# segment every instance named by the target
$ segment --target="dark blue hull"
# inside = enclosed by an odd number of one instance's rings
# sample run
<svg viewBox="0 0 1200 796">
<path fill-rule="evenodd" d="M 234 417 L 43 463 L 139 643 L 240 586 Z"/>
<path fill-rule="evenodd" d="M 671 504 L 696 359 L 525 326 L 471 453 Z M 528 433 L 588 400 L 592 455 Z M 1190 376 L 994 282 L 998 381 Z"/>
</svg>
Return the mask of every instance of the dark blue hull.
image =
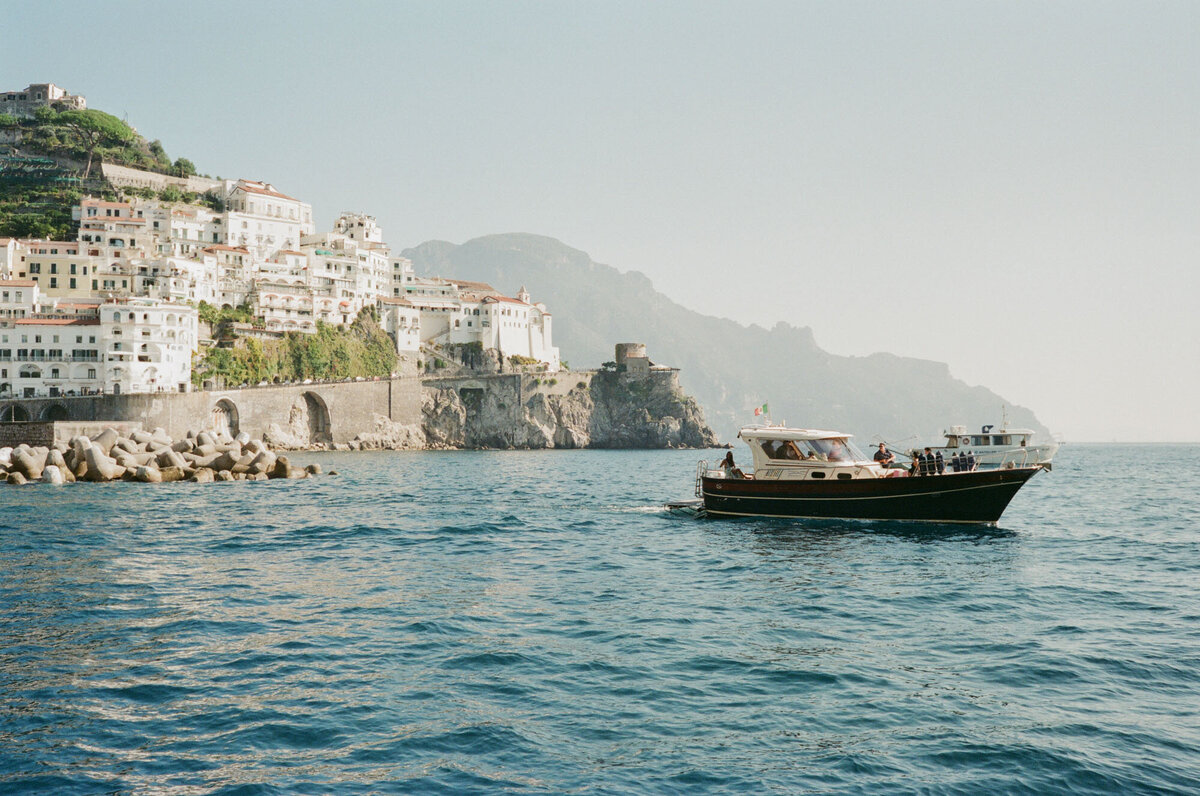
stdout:
<svg viewBox="0 0 1200 796">
<path fill-rule="evenodd" d="M 957 473 L 920 477 L 852 479 L 844 480 L 770 480 L 703 478 L 701 495 L 706 513 L 712 516 L 743 516 L 898 520 L 995 524 L 1018 490 L 1041 468 L 1029 467 Z"/>
</svg>

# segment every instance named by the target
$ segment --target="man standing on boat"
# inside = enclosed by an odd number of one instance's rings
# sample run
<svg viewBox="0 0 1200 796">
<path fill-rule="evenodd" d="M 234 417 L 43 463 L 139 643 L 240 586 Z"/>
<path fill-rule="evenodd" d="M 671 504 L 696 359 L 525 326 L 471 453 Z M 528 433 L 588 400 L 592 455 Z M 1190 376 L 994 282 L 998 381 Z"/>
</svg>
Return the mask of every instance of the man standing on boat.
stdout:
<svg viewBox="0 0 1200 796">
<path fill-rule="evenodd" d="M 878 448 L 873 457 L 876 462 L 887 468 L 891 467 L 895 459 L 894 455 L 888 450 L 885 443 L 880 442 Z"/>
</svg>

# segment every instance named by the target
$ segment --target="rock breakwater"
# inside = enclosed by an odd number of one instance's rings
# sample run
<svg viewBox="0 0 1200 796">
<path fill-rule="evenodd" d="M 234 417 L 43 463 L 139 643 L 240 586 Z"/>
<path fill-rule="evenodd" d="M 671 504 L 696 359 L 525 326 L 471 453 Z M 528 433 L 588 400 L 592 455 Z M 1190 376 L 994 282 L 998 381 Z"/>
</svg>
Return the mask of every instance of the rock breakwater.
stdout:
<svg viewBox="0 0 1200 796">
<path fill-rule="evenodd" d="M 152 483 L 187 481 L 202 483 L 245 480 L 300 479 L 321 474 L 320 465 L 312 464 L 305 468 L 293 465 L 285 455 L 279 455 L 265 443 L 243 434 L 233 437 L 226 433 L 209 431 L 189 432 L 184 439 L 174 440 L 160 428 L 150 432 L 136 431 L 124 435 L 109 427 L 93 437 L 81 435 L 50 446 L 19 445 L 15 448 L 0 448 L 0 481 L 15 485 L 37 482 L 58 485 L 80 481 L 107 482 L 118 480 Z"/>
</svg>

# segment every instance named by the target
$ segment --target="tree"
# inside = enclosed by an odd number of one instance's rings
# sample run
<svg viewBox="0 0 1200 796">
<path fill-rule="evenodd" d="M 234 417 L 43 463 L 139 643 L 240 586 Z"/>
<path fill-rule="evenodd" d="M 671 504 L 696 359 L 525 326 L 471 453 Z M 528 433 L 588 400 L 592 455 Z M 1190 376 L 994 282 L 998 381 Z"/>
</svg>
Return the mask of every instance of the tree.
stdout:
<svg viewBox="0 0 1200 796">
<path fill-rule="evenodd" d="M 16 117 L 15 117 L 10 114 L 0 113 L 0 129 L 18 126 L 19 123 Z"/>
<path fill-rule="evenodd" d="M 137 135 L 126 123 L 111 115 L 97 110 L 70 110 L 56 115 L 54 122 L 70 131 L 78 144 L 87 153 L 87 163 L 83 176 L 84 180 L 89 178 L 96 152 L 100 147 L 125 145 L 134 141 Z"/>
<path fill-rule="evenodd" d="M 195 175 L 197 172 L 195 166 L 190 160 L 181 157 L 176 160 L 173 165 L 173 170 L 177 176 L 185 177 Z"/>
<path fill-rule="evenodd" d="M 61 231 L 52 221 L 42 214 L 20 214 L 12 215 L 6 219 L 0 220 L 0 235 L 7 237 L 22 238 L 53 239 Z"/>
</svg>

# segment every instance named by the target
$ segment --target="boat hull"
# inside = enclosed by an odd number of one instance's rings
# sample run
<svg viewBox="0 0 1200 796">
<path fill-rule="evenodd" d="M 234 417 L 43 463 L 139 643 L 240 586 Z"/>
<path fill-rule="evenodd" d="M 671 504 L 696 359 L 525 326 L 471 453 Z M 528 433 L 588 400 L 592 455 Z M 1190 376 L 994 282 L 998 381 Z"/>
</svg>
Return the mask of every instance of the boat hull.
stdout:
<svg viewBox="0 0 1200 796">
<path fill-rule="evenodd" d="M 861 478 L 841 480 L 762 480 L 701 477 L 701 495 L 706 513 L 712 516 L 729 516 L 890 520 L 995 524 L 1021 487 L 1042 468 L 1037 466 L 918 477 L 890 478 Z"/>
</svg>

